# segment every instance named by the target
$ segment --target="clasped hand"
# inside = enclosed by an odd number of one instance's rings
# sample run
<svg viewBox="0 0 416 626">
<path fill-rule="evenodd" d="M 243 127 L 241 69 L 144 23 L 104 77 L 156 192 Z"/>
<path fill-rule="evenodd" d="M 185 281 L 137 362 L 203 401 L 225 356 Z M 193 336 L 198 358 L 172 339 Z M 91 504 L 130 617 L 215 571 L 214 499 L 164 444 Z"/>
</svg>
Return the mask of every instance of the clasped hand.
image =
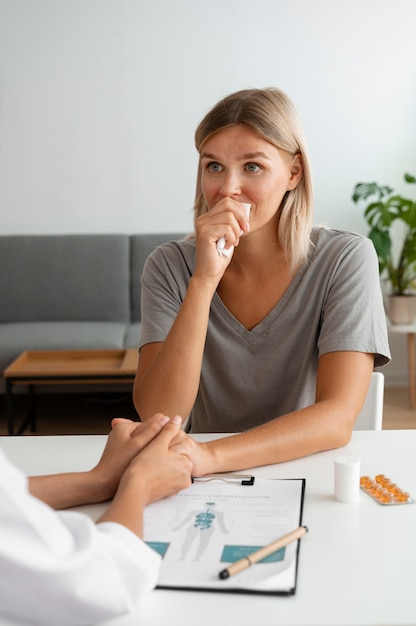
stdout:
<svg viewBox="0 0 416 626">
<path fill-rule="evenodd" d="M 113 418 L 112 423 L 112 431 L 108 439 L 107 444 L 100 462 L 101 468 L 108 476 L 112 476 L 112 485 L 113 493 L 117 488 L 118 482 L 132 460 L 137 456 L 137 462 L 147 460 L 143 453 L 148 449 L 154 462 L 167 467 L 168 463 L 183 462 L 183 458 L 176 457 L 186 457 L 192 476 L 199 476 L 209 472 L 208 463 L 208 451 L 204 445 L 195 441 L 180 428 L 181 418 L 175 417 L 171 420 L 159 412 L 144 422 L 136 422 L 122 418 Z M 163 429 L 170 436 L 165 438 L 166 447 L 151 445 L 157 442 Z"/>
<path fill-rule="evenodd" d="M 178 417 L 170 418 L 159 413 L 143 423 L 138 423 L 122 418 L 113 418 L 112 423 L 112 428 L 100 461 L 92 471 L 98 480 L 106 487 L 106 500 L 114 497 L 121 480 L 134 479 L 141 482 L 140 486 L 146 489 L 148 503 L 176 492 L 186 487 L 191 483 L 192 463 L 186 452 L 175 448 L 172 444 L 180 432 L 181 419 Z"/>
</svg>

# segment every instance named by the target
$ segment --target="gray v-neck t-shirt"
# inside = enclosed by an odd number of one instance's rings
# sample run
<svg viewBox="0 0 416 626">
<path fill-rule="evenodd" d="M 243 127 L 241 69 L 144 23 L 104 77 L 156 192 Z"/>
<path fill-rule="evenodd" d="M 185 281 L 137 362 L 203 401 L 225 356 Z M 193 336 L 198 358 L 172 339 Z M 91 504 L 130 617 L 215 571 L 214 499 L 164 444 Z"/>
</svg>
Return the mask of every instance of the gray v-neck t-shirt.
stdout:
<svg viewBox="0 0 416 626">
<path fill-rule="evenodd" d="M 312 246 L 307 262 L 295 276 L 281 299 L 265 318 L 250 331 L 229 312 L 216 292 L 212 299 L 199 390 L 186 428 L 191 432 L 240 432 L 314 403 L 318 356 L 335 351 L 352 351 L 375 354 L 375 368 L 385 364 L 390 360 L 386 322 L 380 285 L 377 257 L 372 242 L 359 234 L 320 227 L 312 229 Z M 182 304 L 195 264 L 196 239 L 160 245 L 147 259 L 142 276 L 140 347 L 151 342 L 163 342 Z"/>
</svg>

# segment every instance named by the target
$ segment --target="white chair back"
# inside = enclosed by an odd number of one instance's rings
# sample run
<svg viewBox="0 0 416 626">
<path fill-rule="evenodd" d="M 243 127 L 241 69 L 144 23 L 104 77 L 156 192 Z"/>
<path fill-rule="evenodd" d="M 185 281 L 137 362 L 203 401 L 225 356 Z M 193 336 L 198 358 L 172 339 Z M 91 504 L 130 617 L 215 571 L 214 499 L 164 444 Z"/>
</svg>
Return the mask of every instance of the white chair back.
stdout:
<svg viewBox="0 0 416 626">
<path fill-rule="evenodd" d="M 354 426 L 354 430 L 382 430 L 383 414 L 384 390 L 384 375 L 379 372 L 373 372 L 369 388 L 365 402 Z"/>
</svg>

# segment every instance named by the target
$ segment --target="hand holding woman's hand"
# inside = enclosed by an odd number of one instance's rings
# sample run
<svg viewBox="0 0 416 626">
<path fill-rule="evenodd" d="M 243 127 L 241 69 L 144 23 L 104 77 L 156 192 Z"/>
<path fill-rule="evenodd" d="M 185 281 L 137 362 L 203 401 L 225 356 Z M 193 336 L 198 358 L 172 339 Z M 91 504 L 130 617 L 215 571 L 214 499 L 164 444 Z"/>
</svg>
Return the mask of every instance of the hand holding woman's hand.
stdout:
<svg viewBox="0 0 416 626">
<path fill-rule="evenodd" d="M 167 421 L 159 433 L 153 439 L 131 462 L 120 482 L 120 490 L 128 489 L 132 487 L 135 492 L 139 490 L 145 505 L 178 492 L 191 484 L 192 462 L 187 455 L 174 449 L 171 444 L 180 431 L 181 418 L 177 416 Z M 140 434 L 133 437 L 138 438 Z"/>
<path fill-rule="evenodd" d="M 133 458 L 145 448 L 161 431 L 164 426 L 170 419 L 166 416 L 158 413 L 143 423 L 138 423 L 130 420 L 117 418 L 112 420 L 112 430 L 109 434 L 105 448 L 97 465 L 92 471 L 95 480 L 101 484 L 107 499 L 113 498 L 121 477 Z"/>
<path fill-rule="evenodd" d="M 171 443 L 171 449 L 176 452 L 186 455 L 191 460 L 193 468 L 192 471 L 192 476 L 202 476 L 213 471 L 213 465 L 210 458 L 208 446 L 202 443 L 199 443 L 194 440 L 181 429 Z"/>
</svg>

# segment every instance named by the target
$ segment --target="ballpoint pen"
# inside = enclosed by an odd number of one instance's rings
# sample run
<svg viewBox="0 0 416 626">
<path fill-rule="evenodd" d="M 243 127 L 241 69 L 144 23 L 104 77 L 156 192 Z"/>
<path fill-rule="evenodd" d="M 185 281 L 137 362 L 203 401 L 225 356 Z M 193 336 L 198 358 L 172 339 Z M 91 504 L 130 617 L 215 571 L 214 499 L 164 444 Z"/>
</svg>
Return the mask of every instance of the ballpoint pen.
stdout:
<svg viewBox="0 0 416 626">
<path fill-rule="evenodd" d="M 307 526 L 301 526 L 267 545 L 259 549 L 230 565 L 219 573 L 219 578 L 224 580 L 244 570 L 284 547 L 304 536 L 308 531 Z"/>
</svg>

